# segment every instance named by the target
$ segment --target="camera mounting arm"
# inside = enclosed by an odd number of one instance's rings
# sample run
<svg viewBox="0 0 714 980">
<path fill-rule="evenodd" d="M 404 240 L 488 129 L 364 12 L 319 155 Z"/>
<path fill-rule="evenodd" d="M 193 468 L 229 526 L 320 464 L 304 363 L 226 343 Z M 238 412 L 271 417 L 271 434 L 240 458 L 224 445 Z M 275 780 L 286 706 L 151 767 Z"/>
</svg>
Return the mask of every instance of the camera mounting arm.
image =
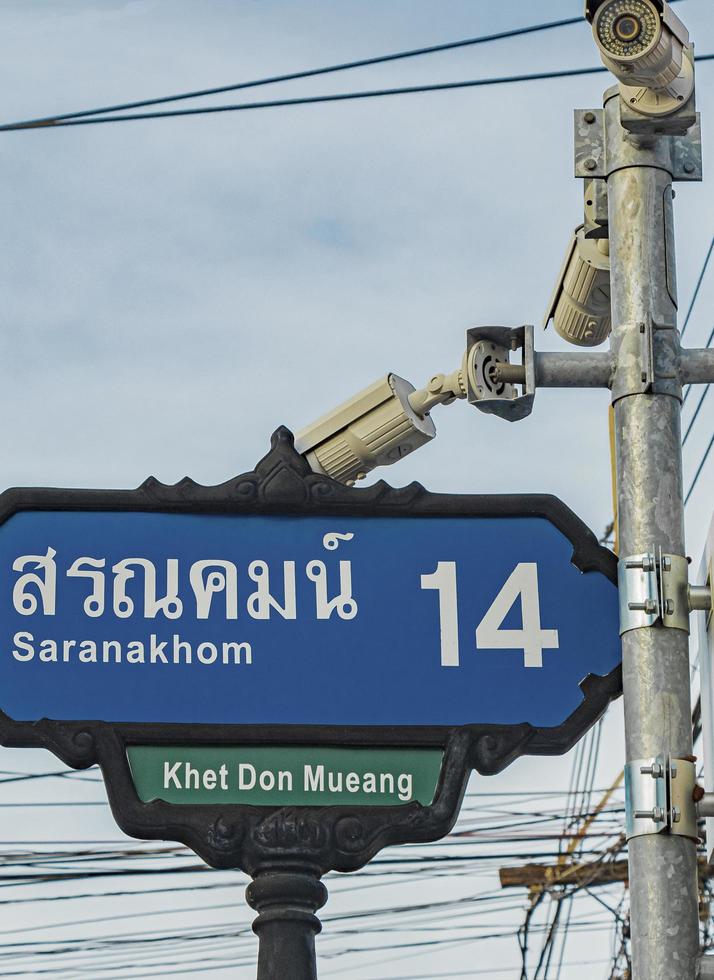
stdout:
<svg viewBox="0 0 714 980">
<path fill-rule="evenodd" d="M 610 354 L 535 353 L 533 326 L 513 327 L 489 326 L 467 330 L 467 344 L 460 367 L 447 374 L 434 374 L 423 388 L 417 389 L 407 381 L 390 373 L 297 433 L 294 446 L 307 460 L 313 470 L 351 486 L 377 467 L 397 462 L 435 437 L 436 429 L 430 413 L 438 405 L 465 399 L 481 411 L 511 421 L 523 419 L 531 413 L 537 385 L 551 387 L 608 387 L 612 374 Z"/>
<path fill-rule="evenodd" d="M 465 399 L 482 412 L 515 422 L 531 414 L 537 388 L 612 388 L 614 400 L 622 395 L 612 351 L 538 352 L 534 350 L 534 332 L 531 324 L 513 328 L 498 326 L 475 327 L 467 331 L 467 345 L 460 367 L 447 374 L 434 374 L 423 388 L 417 389 L 407 381 L 390 373 L 297 433 L 294 447 L 303 454 L 314 471 L 351 486 L 377 467 L 394 463 L 435 438 L 436 429 L 430 413 L 435 406 Z M 680 352 L 680 369 L 673 392 L 680 399 L 683 383 L 714 383 L 714 350 L 687 349 Z M 638 378 L 642 392 L 657 389 L 659 381 L 652 364 L 653 325 L 643 324 Z"/>
</svg>

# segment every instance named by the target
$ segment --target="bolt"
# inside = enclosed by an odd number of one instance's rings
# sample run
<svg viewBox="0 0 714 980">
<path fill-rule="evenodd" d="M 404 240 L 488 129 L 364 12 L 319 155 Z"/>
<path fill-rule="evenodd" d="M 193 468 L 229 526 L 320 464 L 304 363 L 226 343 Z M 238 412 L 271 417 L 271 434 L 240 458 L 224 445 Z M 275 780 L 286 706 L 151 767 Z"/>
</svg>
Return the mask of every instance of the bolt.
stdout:
<svg viewBox="0 0 714 980">
<path fill-rule="evenodd" d="M 662 764 L 658 762 L 654 762 L 651 766 L 641 766 L 640 769 L 641 774 L 650 774 L 654 778 L 660 778 L 663 774 L 663 768 Z"/>
<path fill-rule="evenodd" d="M 671 599 L 667 599 L 665 603 L 665 614 L 671 616 L 674 614 L 675 608 L 674 601 Z"/>
<path fill-rule="evenodd" d="M 662 822 L 664 818 L 664 810 L 660 807 L 655 807 L 651 810 L 645 811 L 635 811 L 634 815 L 636 819 L 650 819 L 656 822 Z"/>
<path fill-rule="evenodd" d="M 690 174 L 694 173 L 695 167 L 693 163 L 689 161 L 684 163 L 684 168 L 685 173 Z"/>
<path fill-rule="evenodd" d="M 662 562 L 662 566 L 664 571 L 671 571 L 672 565 L 671 558 L 668 556 L 663 556 Z"/>
<path fill-rule="evenodd" d="M 626 568 L 631 569 L 639 568 L 645 571 L 650 571 L 654 570 L 654 564 L 652 558 L 648 556 L 646 556 L 641 559 L 637 560 L 626 561 L 625 566 Z"/>
<path fill-rule="evenodd" d="M 657 601 L 650 599 L 648 599 L 643 602 L 632 602 L 628 603 L 628 608 L 632 611 L 642 611 L 649 615 L 657 612 Z"/>
<path fill-rule="evenodd" d="M 589 171 L 593 171 L 597 168 L 597 164 L 594 158 L 590 157 L 584 161 L 584 168 Z"/>
<path fill-rule="evenodd" d="M 584 121 L 588 124 L 593 124 L 596 120 L 596 116 L 594 112 L 588 110 L 583 117 Z"/>
</svg>

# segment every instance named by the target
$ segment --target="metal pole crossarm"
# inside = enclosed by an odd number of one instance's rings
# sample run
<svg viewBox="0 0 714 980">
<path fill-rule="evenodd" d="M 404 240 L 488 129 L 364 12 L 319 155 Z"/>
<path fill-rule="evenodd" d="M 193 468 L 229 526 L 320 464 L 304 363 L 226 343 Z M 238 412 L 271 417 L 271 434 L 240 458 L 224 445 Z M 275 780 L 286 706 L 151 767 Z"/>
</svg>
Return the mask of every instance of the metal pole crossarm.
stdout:
<svg viewBox="0 0 714 980">
<path fill-rule="evenodd" d="M 681 351 L 680 372 L 682 384 L 705 384 L 714 383 L 714 348 L 702 348 L 700 349 L 686 349 Z"/>
<path fill-rule="evenodd" d="M 613 385 L 615 371 L 615 361 L 609 352 L 584 353 L 536 352 L 534 356 L 536 387 L 586 388 L 595 387 L 607 388 Z M 679 385 L 714 383 L 714 348 L 683 349 L 679 356 L 678 376 L 669 375 L 669 380 L 673 382 L 677 376 Z M 525 380 L 525 367 L 516 363 L 497 363 L 493 370 L 494 380 L 500 383 L 522 384 Z M 637 354 L 638 362 L 635 366 L 635 385 L 638 389 L 642 384 L 642 369 L 639 362 L 643 346 L 642 339 L 637 338 L 640 342 Z"/>
<path fill-rule="evenodd" d="M 534 352 L 536 387 L 567 388 L 610 388 L 613 371 L 613 362 L 609 352 L 587 353 Z M 497 382 L 520 384 L 525 382 L 525 368 L 522 364 L 498 363 L 494 368 L 494 377 Z"/>
<path fill-rule="evenodd" d="M 628 860 L 608 861 L 595 860 L 586 862 L 573 862 L 561 865 L 530 864 L 514 867 L 504 867 L 499 870 L 499 879 L 502 888 L 522 887 L 530 889 L 543 889 L 570 886 L 576 888 L 602 886 L 629 882 Z M 700 881 L 714 878 L 714 864 L 709 864 L 704 857 L 700 857 L 696 865 Z"/>
<path fill-rule="evenodd" d="M 708 955 L 706 956 L 702 956 L 698 964 L 698 969 L 696 975 L 696 980 L 714 980 L 714 955 Z"/>
</svg>

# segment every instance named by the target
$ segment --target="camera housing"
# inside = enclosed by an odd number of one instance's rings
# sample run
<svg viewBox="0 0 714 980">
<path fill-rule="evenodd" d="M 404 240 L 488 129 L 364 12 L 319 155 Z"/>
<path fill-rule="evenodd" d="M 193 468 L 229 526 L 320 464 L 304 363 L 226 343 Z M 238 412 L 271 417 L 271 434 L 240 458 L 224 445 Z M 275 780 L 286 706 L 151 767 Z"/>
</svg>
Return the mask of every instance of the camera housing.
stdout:
<svg viewBox="0 0 714 980">
<path fill-rule="evenodd" d="M 557 333 L 568 342 L 580 347 L 593 347 L 602 344 L 611 333 L 610 276 L 609 243 L 608 238 L 586 238 L 584 226 L 578 226 L 571 238 L 565 258 L 544 322 L 545 328 L 552 319 Z"/>
<path fill-rule="evenodd" d="M 592 25 L 594 37 L 604 65 L 619 79 L 623 99 L 638 112 L 650 116 L 667 115 L 677 111 L 692 95 L 694 87 L 693 58 L 687 29 L 665 0 L 586 0 L 585 15 Z"/>
<path fill-rule="evenodd" d="M 409 382 L 393 374 L 389 374 L 299 432 L 295 438 L 295 449 L 305 456 L 313 471 L 324 474 L 339 482 L 350 485 L 363 478 L 375 467 L 396 462 L 435 437 L 435 426 L 428 412 L 420 416 L 414 409 L 408 397 L 416 390 Z"/>
</svg>

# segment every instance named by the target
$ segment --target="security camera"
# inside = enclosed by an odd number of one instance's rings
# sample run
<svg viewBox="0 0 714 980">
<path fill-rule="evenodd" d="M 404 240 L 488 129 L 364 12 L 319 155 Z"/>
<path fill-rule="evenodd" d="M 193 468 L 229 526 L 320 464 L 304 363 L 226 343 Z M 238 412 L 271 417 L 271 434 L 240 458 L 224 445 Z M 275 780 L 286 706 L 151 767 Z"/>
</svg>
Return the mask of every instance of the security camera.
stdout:
<svg viewBox="0 0 714 980">
<path fill-rule="evenodd" d="M 390 373 L 295 435 L 295 446 L 298 452 L 305 455 L 312 469 L 348 485 L 352 485 L 377 466 L 395 462 L 434 438 L 437 431 L 427 411 L 419 415 L 410 404 L 409 395 L 415 392 L 414 385 Z"/>
<path fill-rule="evenodd" d="M 592 24 L 593 33 L 604 64 L 617 78 L 624 87 L 623 98 L 638 110 L 650 115 L 666 114 L 674 111 L 693 94 L 694 74 L 688 31 L 665 0 L 586 0 L 585 15 Z M 638 93 L 638 88 L 649 90 L 650 96 L 643 100 Z"/>
<path fill-rule="evenodd" d="M 436 430 L 429 411 L 438 404 L 448 404 L 467 395 L 463 361 L 461 367 L 449 374 L 434 374 L 424 388 L 416 389 L 407 381 L 393 374 L 381 379 L 298 433 L 295 438 L 295 449 L 304 455 L 313 470 L 350 486 L 367 475 L 375 467 L 396 462 L 435 437 Z"/>
<path fill-rule="evenodd" d="M 557 333 L 571 344 L 588 347 L 597 346 L 606 340 L 611 330 L 610 277 L 609 242 L 607 238 L 586 238 L 584 226 L 578 226 L 573 235 L 544 322 L 545 328 L 552 318 Z"/>
</svg>

